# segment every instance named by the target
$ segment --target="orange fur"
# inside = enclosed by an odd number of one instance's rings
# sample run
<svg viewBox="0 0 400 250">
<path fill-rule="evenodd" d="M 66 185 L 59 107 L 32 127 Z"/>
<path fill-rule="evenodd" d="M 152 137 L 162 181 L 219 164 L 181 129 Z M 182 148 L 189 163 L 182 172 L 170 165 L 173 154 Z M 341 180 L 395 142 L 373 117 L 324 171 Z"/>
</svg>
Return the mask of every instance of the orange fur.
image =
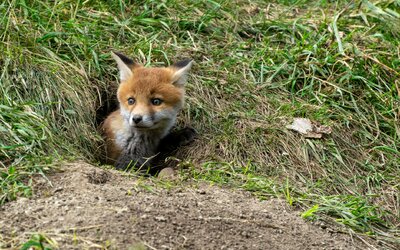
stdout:
<svg viewBox="0 0 400 250">
<path fill-rule="evenodd" d="M 157 111 L 165 108 L 172 107 L 183 104 L 183 98 L 184 92 L 183 88 L 176 87 L 171 81 L 173 70 L 166 68 L 151 68 L 137 67 L 133 69 L 133 77 L 132 77 L 126 81 L 122 82 L 118 90 L 118 99 L 121 105 L 125 107 L 127 110 L 131 110 L 135 108 L 144 109 L 143 113 L 149 112 L 153 112 L 153 108 Z M 161 98 L 165 101 L 159 106 L 151 107 L 149 104 L 149 98 Z M 136 100 L 136 104 L 129 106 L 127 102 L 129 97 L 134 97 Z"/>
<path fill-rule="evenodd" d="M 112 112 L 106 119 L 101 126 L 101 132 L 104 138 L 105 138 L 106 148 L 106 153 L 105 157 L 106 163 L 110 164 L 114 164 L 116 159 L 117 159 L 120 154 L 122 150 L 122 148 L 117 145 L 115 141 L 115 134 L 118 130 L 118 129 L 123 127 L 122 124 L 123 124 L 122 117 L 119 110 L 115 110 L 117 111 Z"/>
</svg>

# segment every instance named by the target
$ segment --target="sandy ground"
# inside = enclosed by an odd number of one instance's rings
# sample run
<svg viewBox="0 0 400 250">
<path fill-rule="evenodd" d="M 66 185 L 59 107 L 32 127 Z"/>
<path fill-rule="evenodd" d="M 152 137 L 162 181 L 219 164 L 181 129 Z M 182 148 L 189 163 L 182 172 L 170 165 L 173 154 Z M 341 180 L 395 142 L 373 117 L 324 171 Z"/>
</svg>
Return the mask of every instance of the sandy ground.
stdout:
<svg viewBox="0 0 400 250">
<path fill-rule="evenodd" d="M 346 234 L 338 233 L 332 228 L 314 225 L 301 219 L 299 212 L 289 209 L 284 202 L 277 200 L 260 201 L 247 192 L 221 188 L 205 183 L 184 183 L 170 187 L 153 184 L 150 179 L 128 176 L 114 170 L 103 170 L 82 162 L 67 165 L 48 177 L 50 182 L 42 180 L 35 184 L 35 194 L 31 199 L 20 198 L 16 201 L 7 203 L 0 208 L 0 249 L 14 249 L 29 238 L 33 232 L 40 232 L 56 241 L 59 249 L 369 249 L 364 243 Z"/>
</svg>

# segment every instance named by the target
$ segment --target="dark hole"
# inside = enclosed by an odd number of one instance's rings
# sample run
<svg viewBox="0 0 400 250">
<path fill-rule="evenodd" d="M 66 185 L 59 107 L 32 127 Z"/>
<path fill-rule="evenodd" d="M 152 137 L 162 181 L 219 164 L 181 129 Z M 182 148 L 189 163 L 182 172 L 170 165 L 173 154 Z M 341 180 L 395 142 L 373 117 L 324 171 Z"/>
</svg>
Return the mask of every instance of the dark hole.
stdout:
<svg viewBox="0 0 400 250">
<path fill-rule="evenodd" d="M 103 91 L 99 94 L 101 94 L 100 98 L 102 99 L 97 103 L 101 104 L 96 111 L 96 125 L 97 127 L 101 125 L 101 124 L 106 118 L 109 114 L 118 109 L 118 103 L 115 90 L 110 88 L 110 89 L 106 91 Z"/>
</svg>

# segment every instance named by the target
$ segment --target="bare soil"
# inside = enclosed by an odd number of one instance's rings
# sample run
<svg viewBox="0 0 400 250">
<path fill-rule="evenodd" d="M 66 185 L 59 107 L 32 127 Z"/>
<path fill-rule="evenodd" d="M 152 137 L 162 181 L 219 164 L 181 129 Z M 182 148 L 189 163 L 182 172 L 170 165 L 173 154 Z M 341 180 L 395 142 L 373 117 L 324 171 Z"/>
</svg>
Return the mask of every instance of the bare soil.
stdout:
<svg viewBox="0 0 400 250">
<path fill-rule="evenodd" d="M 363 242 L 344 234 L 336 232 L 331 228 L 314 225 L 301 219 L 299 211 L 294 211 L 286 206 L 284 201 L 276 200 L 261 201 L 250 194 L 242 191 L 222 188 L 205 183 L 181 183 L 172 186 L 155 184 L 149 179 L 129 176 L 114 170 L 104 170 L 81 162 L 65 165 L 61 170 L 48 176 L 50 182 L 44 180 L 35 184 L 35 194 L 31 199 L 23 198 L 6 204 L 0 208 L 0 249 L 14 248 L 29 239 L 33 232 L 39 232 L 56 241 L 60 249 L 215 249 L 369 249 Z"/>
</svg>

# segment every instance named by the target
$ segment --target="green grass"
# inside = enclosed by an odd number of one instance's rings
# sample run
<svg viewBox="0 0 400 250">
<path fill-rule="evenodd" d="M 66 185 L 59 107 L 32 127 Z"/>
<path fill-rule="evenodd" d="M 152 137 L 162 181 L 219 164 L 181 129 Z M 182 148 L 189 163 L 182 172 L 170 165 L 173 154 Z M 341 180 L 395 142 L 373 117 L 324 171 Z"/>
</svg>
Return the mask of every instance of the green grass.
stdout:
<svg viewBox="0 0 400 250">
<path fill-rule="evenodd" d="M 58 249 L 57 244 L 55 241 L 43 234 L 35 234 L 31 236 L 31 239 L 24 243 L 20 248 L 22 250 L 34 249 L 43 250 L 47 250 Z"/>
<path fill-rule="evenodd" d="M 30 184 L 36 174 L 42 174 L 62 159 L 76 157 L 96 162 L 101 151 L 101 140 L 96 128 L 105 111 L 113 106 L 117 79 L 117 71 L 109 50 L 119 50 L 146 65 L 164 66 L 188 56 L 196 61 L 187 89 L 187 103 L 180 117 L 180 124 L 190 124 L 198 130 L 200 137 L 196 143 L 182 151 L 177 157 L 193 163 L 197 167 L 186 176 L 250 190 L 262 198 L 278 196 L 303 209 L 306 217 L 314 219 L 333 219 L 357 231 L 384 238 L 390 246 L 399 242 L 400 180 L 400 4 L 399 0 L 373 1 L 295 1 L 173 1 L 44 1 L 5 0 L 0 6 L 0 174 L 0 203 L 31 193 Z M 306 139 L 284 127 L 292 121 L 293 117 L 305 117 L 332 127 L 332 134 L 321 140 Z"/>
</svg>

